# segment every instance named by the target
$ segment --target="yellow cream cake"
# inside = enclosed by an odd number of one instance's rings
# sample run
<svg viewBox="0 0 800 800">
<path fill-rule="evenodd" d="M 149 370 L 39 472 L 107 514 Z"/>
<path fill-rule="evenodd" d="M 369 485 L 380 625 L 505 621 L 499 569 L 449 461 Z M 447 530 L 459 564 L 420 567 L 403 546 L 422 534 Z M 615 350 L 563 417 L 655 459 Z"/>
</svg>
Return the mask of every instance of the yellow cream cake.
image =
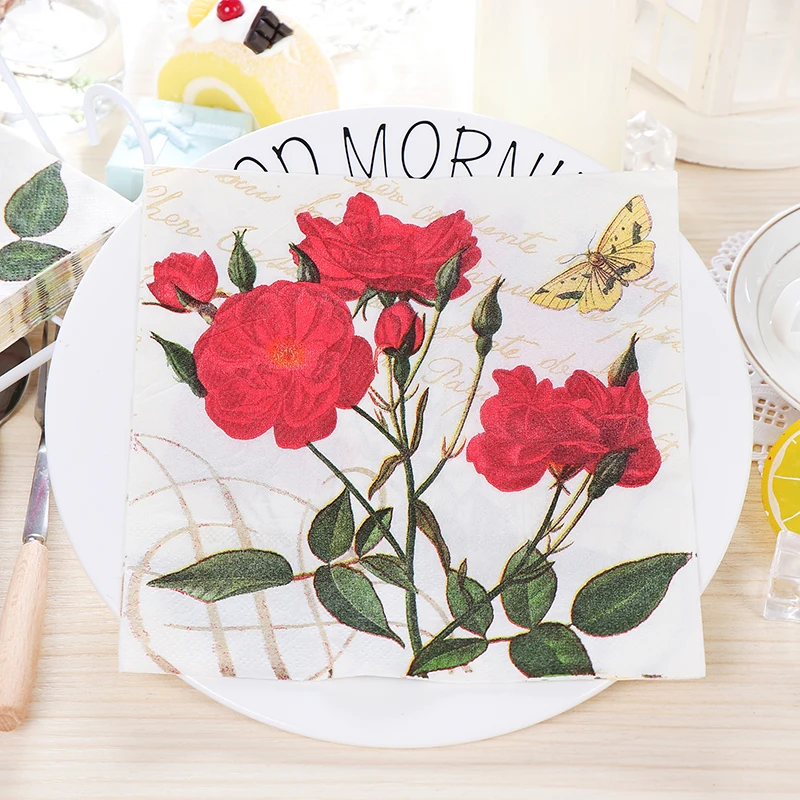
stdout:
<svg viewBox="0 0 800 800">
<path fill-rule="evenodd" d="M 250 113 L 260 127 L 286 119 L 338 107 L 338 94 L 332 65 L 310 34 L 292 21 L 280 17 L 266 6 L 253 0 L 192 0 L 187 12 L 191 28 L 190 35 L 178 45 L 174 54 L 162 68 L 158 81 L 158 96 L 162 99 L 194 105 L 208 106 Z"/>
</svg>

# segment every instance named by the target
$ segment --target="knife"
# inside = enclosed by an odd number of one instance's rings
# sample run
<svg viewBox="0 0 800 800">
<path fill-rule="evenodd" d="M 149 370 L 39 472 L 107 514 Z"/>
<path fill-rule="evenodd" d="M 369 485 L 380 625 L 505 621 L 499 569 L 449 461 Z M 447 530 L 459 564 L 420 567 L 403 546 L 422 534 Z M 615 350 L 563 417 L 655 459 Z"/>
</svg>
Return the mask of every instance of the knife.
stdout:
<svg viewBox="0 0 800 800">
<path fill-rule="evenodd" d="M 45 362 L 39 369 L 35 417 L 41 433 L 20 550 L 11 578 L 0 621 L 0 731 L 10 731 L 17 727 L 26 715 L 34 683 L 42 633 L 46 596 L 48 565 L 48 551 L 46 546 L 49 514 L 50 488 L 44 420 L 44 413 L 49 363 Z M 44 322 L 42 348 L 48 344 L 49 324 Z"/>
</svg>

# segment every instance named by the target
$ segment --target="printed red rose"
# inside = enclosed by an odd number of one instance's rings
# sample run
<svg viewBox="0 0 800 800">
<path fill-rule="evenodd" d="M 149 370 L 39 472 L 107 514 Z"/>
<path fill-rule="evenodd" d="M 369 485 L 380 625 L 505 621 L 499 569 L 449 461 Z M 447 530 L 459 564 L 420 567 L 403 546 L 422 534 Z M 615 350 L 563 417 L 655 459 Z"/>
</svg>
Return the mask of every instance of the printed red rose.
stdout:
<svg viewBox="0 0 800 800">
<path fill-rule="evenodd" d="M 296 449 L 329 436 L 337 425 L 337 409 L 351 408 L 361 400 L 374 376 L 373 354 L 368 342 L 355 334 L 349 309 L 339 297 L 320 284 L 279 281 L 229 298 L 220 307 L 212 325 L 198 340 L 194 351 L 199 379 L 208 392 L 205 400 L 208 417 L 231 438 L 250 440 L 260 436 L 272 428 L 276 444 L 281 448 Z"/>
<path fill-rule="evenodd" d="M 207 252 L 203 251 L 199 256 L 189 253 L 171 253 L 165 260 L 155 263 L 153 269 L 154 279 L 147 287 L 160 304 L 172 310 L 182 312 L 186 311 L 178 299 L 175 289 L 176 286 L 196 300 L 206 304 L 211 300 L 218 287 L 218 277 L 216 267 Z"/>
<path fill-rule="evenodd" d="M 549 468 L 556 472 L 568 464 L 572 476 L 589 464 L 594 463 L 607 451 L 600 441 L 600 429 L 575 404 L 564 387 L 553 387 L 549 378 L 538 382 L 532 370 L 526 366 L 519 366 L 511 370 L 494 370 L 493 377 L 499 388 L 499 393 L 486 400 L 481 409 L 480 418 L 485 431 L 472 438 L 467 445 L 467 459 L 495 488 L 506 492 L 523 490 L 536 484 Z"/>
<path fill-rule="evenodd" d="M 337 225 L 322 217 L 313 217 L 307 211 L 297 215 L 297 223 L 305 238 L 298 245 L 314 262 L 319 270 L 321 281 L 346 300 L 357 299 L 367 288 L 407 296 L 415 296 L 432 301 L 436 298 L 435 276 L 440 267 L 460 250 L 464 250 L 460 267 L 460 279 L 451 296 L 457 298 L 469 290 L 470 284 L 464 274 L 477 264 L 481 256 L 471 224 L 462 211 L 438 218 L 426 226 L 407 224 L 388 214 L 381 214 L 374 199 L 362 192 L 348 199 L 343 221 Z M 294 261 L 298 263 L 298 255 L 293 253 Z"/>
<path fill-rule="evenodd" d="M 653 439 L 648 420 L 649 406 L 641 390 L 639 372 L 634 372 L 628 378 L 625 386 L 606 386 L 594 376 L 582 370 L 577 370 L 565 381 L 565 387 L 582 412 L 598 426 L 599 440 L 606 452 L 631 450 L 624 472 L 617 485 L 631 488 L 645 485 L 651 482 L 660 469 L 661 456 Z M 598 459 L 586 466 L 589 472 L 593 472 Z"/>
<path fill-rule="evenodd" d="M 374 333 L 375 344 L 378 349 L 384 351 L 402 351 L 407 356 L 414 354 L 420 349 L 424 338 L 424 325 L 422 320 L 407 301 L 399 301 L 388 307 L 383 309 L 376 323 Z"/>
</svg>

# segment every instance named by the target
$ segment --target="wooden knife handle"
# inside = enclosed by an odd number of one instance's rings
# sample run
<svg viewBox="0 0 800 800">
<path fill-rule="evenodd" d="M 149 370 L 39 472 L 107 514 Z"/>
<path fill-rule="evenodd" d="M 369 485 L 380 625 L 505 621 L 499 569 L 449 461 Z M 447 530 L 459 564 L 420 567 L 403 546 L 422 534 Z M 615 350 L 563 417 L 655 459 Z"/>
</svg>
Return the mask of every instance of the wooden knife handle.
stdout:
<svg viewBox="0 0 800 800">
<path fill-rule="evenodd" d="M 13 571 L 0 621 L 0 731 L 12 731 L 25 719 L 35 679 L 45 609 L 48 566 L 48 551 L 46 546 L 37 540 L 32 540 L 22 545 Z"/>
</svg>

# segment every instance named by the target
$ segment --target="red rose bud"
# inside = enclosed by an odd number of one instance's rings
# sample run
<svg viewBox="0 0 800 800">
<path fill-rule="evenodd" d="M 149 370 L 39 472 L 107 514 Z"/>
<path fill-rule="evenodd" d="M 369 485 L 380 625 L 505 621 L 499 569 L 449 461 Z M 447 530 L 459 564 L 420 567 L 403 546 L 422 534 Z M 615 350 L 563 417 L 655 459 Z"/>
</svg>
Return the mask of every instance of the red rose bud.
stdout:
<svg viewBox="0 0 800 800">
<path fill-rule="evenodd" d="M 423 343 L 424 335 L 424 325 L 421 318 L 407 301 L 400 301 L 382 310 L 375 327 L 374 336 L 376 347 L 390 355 L 402 355 L 407 358 L 418 351 Z"/>
<path fill-rule="evenodd" d="M 163 260 L 154 264 L 153 269 L 154 280 L 147 287 L 157 301 L 164 307 L 177 312 L 185 312 L 191 310 L 179 299 L 175 288 L 181 289 L 185 301 L 187 297 L 202 304 L 209 303 L 218 288 L 218 275 L 214 264 L 207 252 L 203 251 L 199 256 L 189 253 L 172 253 Z"/>
<path fill-rule="evenodd" d="M 628 379 L 633 373 L 638 371 L 638 362 L 635 351 L 635 346 L 638 340 L 638 336 L 635 332 L 631 337 L 629 345 L 625 352 L 614 361 L 608 371 L 608 386 L 624 387 L 627 383 Z"/>
</svg>

